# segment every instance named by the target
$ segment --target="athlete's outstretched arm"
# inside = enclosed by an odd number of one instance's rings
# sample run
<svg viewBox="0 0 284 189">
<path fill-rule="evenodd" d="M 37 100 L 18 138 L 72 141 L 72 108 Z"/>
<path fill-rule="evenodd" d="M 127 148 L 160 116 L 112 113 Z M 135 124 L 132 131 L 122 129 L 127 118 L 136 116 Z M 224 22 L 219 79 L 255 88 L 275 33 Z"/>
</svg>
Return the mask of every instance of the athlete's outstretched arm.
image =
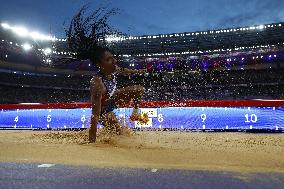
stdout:
<svg viewBox="0 0 284 189">
<path fill-rule="evenodd" d="M 116 71 L 118 74 L 125 75 L 141 74 L 144 74 L 148 71 L 145 69 L 141 69 L 137 70 L 125 68 L 120 67 L 116 66 Z"/>
<path fill-rule="evenodd" d="M 92 112 L 91 123 L 89 131 L 89 142 L 94 142 L 96 141 L 97 125 L 100 119 L 101 107 L 102 92 L 103 86 L 102 81 L 98 78 L 93 78 L 90 83 L 91 100 L 92 108 Z"/>
</svg>

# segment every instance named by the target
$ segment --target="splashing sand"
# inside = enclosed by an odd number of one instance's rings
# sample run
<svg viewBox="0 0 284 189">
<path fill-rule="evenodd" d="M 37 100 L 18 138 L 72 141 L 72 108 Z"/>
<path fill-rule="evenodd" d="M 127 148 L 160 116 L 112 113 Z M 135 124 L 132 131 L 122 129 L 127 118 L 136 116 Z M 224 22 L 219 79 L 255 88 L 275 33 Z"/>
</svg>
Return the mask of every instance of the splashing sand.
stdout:
<svg viewBox="0 0 284 189">
<path fill-rule="evenodd" d="M 31 139 L 35 140 L 39 140 L 43 142 L 55 143 L 64 144 L 88 144 L 89 142 L 88 138 L 89 133 L 88 129 L 84 129 L 86 130 L 78 131 L 58 131 L 38 133 L 31 135 Z M 98 129 L 97 134 L 97 139 L 96 143 L 101 143 L 105 144 L 116 145 L 117 144 L 117 140 L 119 140 L 119 137 L 130 137 L 135 134 L 132 130 L 127 127 L 122 127 L 120 133 L 118 134 L 107 129 L 106 128 Z"/>
</svg>

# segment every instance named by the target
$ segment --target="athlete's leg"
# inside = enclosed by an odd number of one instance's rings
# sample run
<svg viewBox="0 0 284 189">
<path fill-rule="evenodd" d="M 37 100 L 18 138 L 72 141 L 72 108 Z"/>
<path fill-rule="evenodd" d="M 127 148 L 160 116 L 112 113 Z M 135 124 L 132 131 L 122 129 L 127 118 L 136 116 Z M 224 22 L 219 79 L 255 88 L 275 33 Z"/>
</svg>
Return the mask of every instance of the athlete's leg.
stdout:
<svg viewBox="0 0 284 189">
<path fill-rule="evenodd" d="M 113 112 L 112 112 L 115 108 L 123 106 L 127 104 L 132 100 L 133 100 L 134 106 L 133 112 L 132 114 L 136 116 L 136 121 L 140 118 L 138 114 L 138 111 L 140 102 L 145 90 L 143 86 L 134 85 L 136 86 L 131 86 L 123 88 L 116 90 L 112 97 L 108 101 L 106 105 L 102 108 L 102 112 L 100 121 L 104 127 L 110 130 L 111 131 L 116 131 L 117 135 L 118 134 L 122 131 L 121 130 L 122 127 L 120 123 Z M 144 117 L 143 122 L 145 119 Z"/>
<path fill-rule="evenodd" d="M 112 97 L 116 102 L 118 106 L 122 106 L 127 105 L 132 99 L 133 101 L 134 106 L 133 111 L 131 117 L 134 121 L 135 120 L 139 119 L 139 112 L 138 114 L 139 109 L 139 105 L 142 98 L 145 92 L 145 88 L 139 85 L 133 85 L 135 86 L 130 86 L 126 87 L 116 90 Z M 145 120 L 147 123 L 148 118 L 146 118 Z"/>
<path fill-rule="evenodd" d="M 116 104 L 114 99 L 109 99 L 106 103 L 104 107 L 102 107 L 101 115 L 100 117 L 100 121 L 104 127 L 112 132 L 114 131 L 116 134 L 120 134 L 122 127 L 121 123 L 118 120 L 113 112 L 114 109 L 117 108 Z"/>
</svg>

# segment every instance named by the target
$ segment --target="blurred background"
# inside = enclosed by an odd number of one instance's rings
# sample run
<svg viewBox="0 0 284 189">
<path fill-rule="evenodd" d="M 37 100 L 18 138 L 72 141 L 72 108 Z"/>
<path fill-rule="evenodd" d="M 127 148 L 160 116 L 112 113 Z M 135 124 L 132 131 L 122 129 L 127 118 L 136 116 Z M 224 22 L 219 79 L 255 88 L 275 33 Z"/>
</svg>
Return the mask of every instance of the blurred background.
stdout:
<svg viewBox="0 0 284 189">
<path fill-rule="evenodd" d="M 95 38 L 91 38 L 87 32 L 83 34 L 97 45 L 106 46 L 113 50 L 120 66 L 133 69 L 147 69 L 150 74 L 137 76 L 118 76 L 118 83 L 120 87 L 132 84 L 140 84 L 146 86 L 146 93 L 143 100 L 181 100 L 194 99 L 198 100 L 231 99 L 284 99 L 284 24 L 281 20 L 280 9 L 283 3 L 273 3 L 273 8 L 267 0 L 259 4 L 252 0 L 248 5 L 245 1 L 243 7 L 232 8 L 233 4 L 223 2 L 225 7 L 219 8 L 223 0 L 219 0 L 214 4 L 198 3 L 191 0 L 191 6 L 200 6 L 194 11 L 209 10 L 202 16 L 191 17 L 196 14 L 188 9 L 180 9 L 181 13 L 168 11 L 170 2 L 147 4 L 145 1 L 142 7 L 133 19 L 137 7 L 128 2 L 115 3 L 111 2 L 105 7 L 119 7 L 105 13 L 106 17 L 104 28 L 112 25 L 112 29 L 104 29 L 96 28 Z M 33 12 L 26 13 L 24 8 L 13 12 L 3 9 L 12 7 L 12 2 L 3 3 L 2 18 L 11 19 L 12 23 L 3 21 L 0 26 L 0 103 L 65 102 L 86 102 L 90 101 L 89 83 L 94 73 L 93 63 L 88 60 L 78 56 L 78 49 L 70 47 L 72 37 L 70 32 L 78 14 L 68 20 L 66 15 L 72 15 L 81 3 L 77 2 L 63 14 L 55 10 L 62 9 L 63 3 L 58 0 L 58 7 L 54 6 L 54 14 L 42 17 L 43 21 L 50 20 L 37 25 L 36 29 L 29 28 L 28 25 L 35 25 L 40 22 L 38 17 L 29 18 L 32 23 L 25 25 L 12 24 L 17 20 L 27 24 L 27 17 L 40 13 L 39 4 L 29 0 L 25 4 L 33 7 Z M 105 6 L 91 4 L 86 11 L 94 12 Z M 172 10 L 178 10 L 182 4 L 177 2 L 172 5 Z M 159 19 L 155 18 L 151 21 L 150 16 L 160 15 Z M 180 17 L 180 21 L 173 21 L 173 13 L 176 20 Z M 98 23 L 98 21 L 88 21 L 92 24 Z M 42 11 L 47 11 L 45 6 Z M 212 19 L 210 14 L 215 15 Z M 113 14 L 106 15 L 112 11 Z M 258 11 L 263 11 L 261 15 Z M 79 31 L 73 28 L 75 32 Z M 40 30 L 44 32 L 36 32 Z"/>
</svg>

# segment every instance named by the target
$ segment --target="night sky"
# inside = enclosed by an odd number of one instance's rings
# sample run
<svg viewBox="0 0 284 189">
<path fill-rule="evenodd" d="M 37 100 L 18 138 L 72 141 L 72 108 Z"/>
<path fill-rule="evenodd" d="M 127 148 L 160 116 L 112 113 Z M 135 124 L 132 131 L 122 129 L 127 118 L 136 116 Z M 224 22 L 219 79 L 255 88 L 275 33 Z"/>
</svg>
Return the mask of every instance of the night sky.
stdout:
<svg viewBox="0 0 284 189">
<path fill-rule="evenodd" d="M 103 2 L 104 5 L 108 4 L 113 8 L 120 8 L 120 14 L 113 17 L 110 23 L 121 31 L 131 35 L 155 34 L 181 32 L 186 32 L 233 27 L 246 26 L 257 24 L 263 24 L 284 21 L 284 0 L 142 0 L 106 0 L 102 1 L 66 0 L 2 0 L 0 8 L 0 21 L 9 23 L 11 25 L 17 25 L 26 26 L 31 30 L 38 31 L 47 34 L 51 29 L 52 33 L 59 37 L 64 37 L 64 29 L 63 25 L 64 21 L 70 21 L 71 17 L 86 3 L 91 3 L 91 9 L 95 9 Z"/>
</svg>

